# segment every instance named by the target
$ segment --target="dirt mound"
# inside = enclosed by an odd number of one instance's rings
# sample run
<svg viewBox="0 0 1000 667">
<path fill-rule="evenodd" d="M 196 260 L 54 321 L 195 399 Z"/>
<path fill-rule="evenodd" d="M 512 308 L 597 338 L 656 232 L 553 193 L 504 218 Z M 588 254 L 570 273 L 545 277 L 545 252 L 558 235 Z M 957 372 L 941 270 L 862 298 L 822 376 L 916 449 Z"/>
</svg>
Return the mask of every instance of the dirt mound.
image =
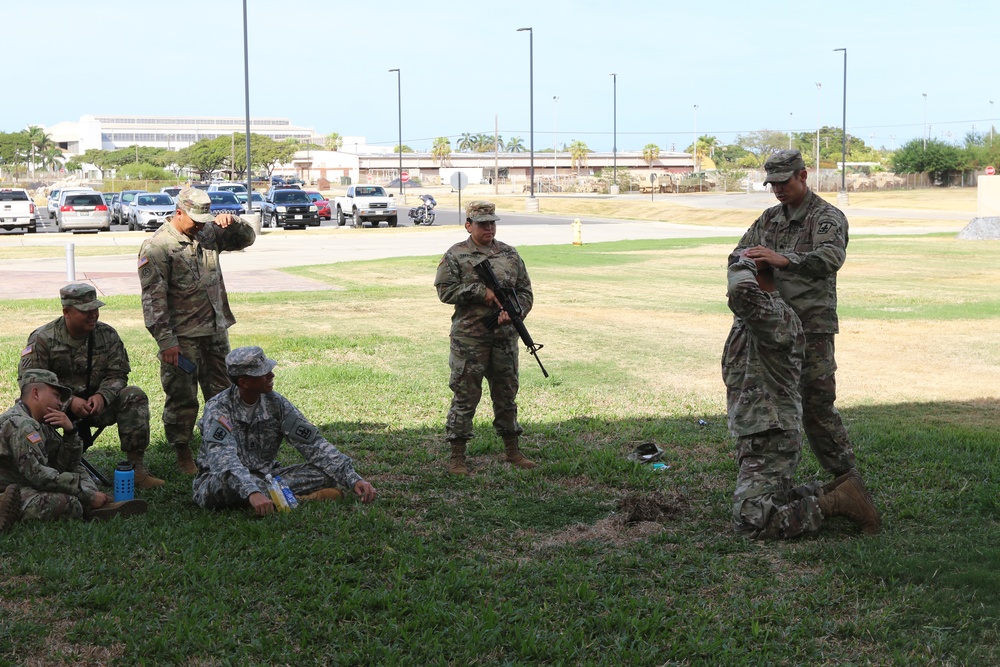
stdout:
<svg viewBox="0 0 1000 667">
<path fill-rule="evenodd" d="M 626 524 L 633 524 L 639 522 L 650 522 L 663 523 L 682 514 L 687 505 L 686 501 L 683 497 L 675 494 L 670 498 L 659 492 L 644 495 L 633 495 L 627 496 L 618 502 L 619 519 Z"/>
<path fill-rule="evenodd" d="M 972 219 L 969 224 L 958 233 L 956 238 L 960 240 L 996 240 L 1000 239 L 1000 217 L 992 216 L 988 217 L 977 217 Z"/>
</svg>

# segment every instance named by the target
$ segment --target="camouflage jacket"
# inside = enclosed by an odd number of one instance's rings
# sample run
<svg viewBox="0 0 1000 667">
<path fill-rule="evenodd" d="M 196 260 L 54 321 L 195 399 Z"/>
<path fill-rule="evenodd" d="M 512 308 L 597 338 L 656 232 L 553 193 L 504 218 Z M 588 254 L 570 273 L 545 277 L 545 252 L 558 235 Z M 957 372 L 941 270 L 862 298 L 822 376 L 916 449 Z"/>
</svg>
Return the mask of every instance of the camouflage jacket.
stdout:
<svg viewBox="0 0 1000 667">
<path fill-rule="evenodd" d="M 728 304 L 736 317 L 724 348 L 722 362 L 723 378 L 727 388 L 727 407 L 730 432 L 735 436 L 749 435 L 775 429 L 787 430 L 802 429 L 802 408 L 799 387 L 802 361 L 805 353 L 805 339 L 800 320 L 777 292 L 763 292 L 755 279 L 756 271 L 753 260 L 744 259 L 730 266 L 728 280 Z"/>
<path fill-rule="evenodd" d="M 218 257 L 222 251 L 240 250 L 251 245 L 255 239 L 253 228 L 243 219 L 238 220 L 225 229 L 210 223 L 205 225 L 194 240 L 179 232 L 170 224 L 164 224 L 142 244 L 138 257 L 138 271 L 142 292 L 142 302 L 145 325 L 157 342 L 161 351 L 177 345 L 179 336 L 192 337 L 215 335 L 223 332 L 236 321 L 230 308 Z"/>
<path fill-rule="evenodd" d="M 259 490 L 252 472 L 261 477 L 279 466 L 274 461 L 284 439 L 301 453 L 305 460 L 349 490 L 363 478 L 355 472 L 351 460 L 323 437 L 315 427 L 283 396 L 274 391 L 260 396 L 252 423 L 244 422 L 237 407 L 241 401 L 238 387 L 234 385 L 208 401 L 199 425 L 202 436 L 202 444 L 197 460 L 199 475 L 193 484 L 196 488 L 202 475 L 229 472 L 244 498 Z"/>
<path fill-rule="evenodd" d="M 49 425 L 35 421 L 26 406 L 18 400 L 15 405 L 0 416 L 0 481 L 3 485 L 12 484 L 22 485 L 39 491 L 69 494 L 75 496 L 88 505 L 98 490 L 81 463 L 83 445 L 76 432 L 64 437 Z"/>
<path fill-rule="evenodd" d="M 442 302 L 456 305 L 452 320 L 451 335 L 456 337 L 487 338 L 495 334 L 508 337 L 518 335 L 511 324 L 504 325 L 491 332 L 485 323 L 497 312 L 495 308 L 485 303 L 486 287 L 473 267 L 480 262 L 488 259 L 501 285 L 514 290 L 526 316 L 533 306 L 532 286 L 524 264 L 515 248 L 499 241 L 494 240 L 489 254 L 483 252 L 473 242 L 470 235 L 465 241 L 455 244 L 445 253 L 438 266 L 435 283 L 439 298 Z"/>
<path fill-rule="evenodd" d="M 101 394 L 107 405 L 111 404 L 127 384 L 130 367 L 128 356 L 122 341 L 115 329 L 99 321 L 91 335 L 93 339 L 92 368 L 89 378 L 87 374 L 88 338 L 76 340 L 69 335 L 63 316 L 33 331 L 29 337 L 20 359 L 19 374 L 29 369 L 37 368 L 50 370 L 56 374 L 60 383 L 71 388 L 75 396 L 88 398 L 95 393 Z M 89 385 L 92 392 L 86 393 Z"/>
<path fill-rule="evenodd" d="M 775 271 L 775 283 L 783 299 L 794 309 L 807 333 L 829 334 L 838 332 L 836 276 L 845 260 L 848 241 L 848 222 L 843 213 L 810 190 L 799 209 L 801 220 L 786 219 L 786 207 L 780 204 L 768 209 L 752 224 L 730 256 L 730 262 L 734 262 L 742 250 L 759 245 L 769 248 L 789 259 L 789 267 Z"/>
</svg>

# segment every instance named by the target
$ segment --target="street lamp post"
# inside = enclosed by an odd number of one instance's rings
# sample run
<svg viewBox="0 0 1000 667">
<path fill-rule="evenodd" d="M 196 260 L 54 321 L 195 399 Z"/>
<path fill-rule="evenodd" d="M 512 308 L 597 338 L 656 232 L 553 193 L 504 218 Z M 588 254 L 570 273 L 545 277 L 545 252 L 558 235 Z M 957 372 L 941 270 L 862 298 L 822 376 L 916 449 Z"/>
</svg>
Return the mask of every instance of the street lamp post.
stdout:
<svg viewBox="0 0 1000 667">
<path fill-rule="evenodd" d="M 617 103 L 616 101 L 617 77 L 617 73 L 611 73 L 613 80 L 613 186 L 616 190 L 613 194 L 617 194 Z"/>
<path fill-rule="evenodd" d="M 249 89 L 248 42 L 247 17 L 247 1 L 243 0 L 244 55 L 245 85 L 245 146 L 246 168 L 246 184 L 248 196 L 248 211 L 252 211 L 252 168 L 250 144 L 250 112 Z"/>
<path fill-rule="evenodd" d="M 558 169 L 557 161 L 558 159 L 557 154 L 558 150 L 557 145 L 557 103 L 560 97 L 556 96 L 553 96 L 553 118 L 554 122 L 553 129 L 553 155 L 554 159 L 553 163 L 554 173 L 554 185 L 558 187 L 558 174 L 557 167 Z"/>
<path fill-rule="evenodd" d="M 792 146 L 793 120 L 792 122 L 793 112 L 789 112 L 790 121 L 789 122 L 789 136 L 788 149 L 791 150 Z"/>
<path fill-rule="evenodd" d="M 924 102 L 924 131 L 923 146 L 923 150 L 926 151 L 927 139 L 928 139 L 927 118 L 927 93 L 922 93 L 923 98 Z"/>
<path fill-rule="evenodd" d="M 846 200 L 847 195 L 846 190 L 846 145 L 847 141 L 846 134 L 846 96 L 847 74 L 847 48 L 839 48 L 832 51 L 842 51 L 844 55 L 843 60 L 843 101 L 842 124 L 842 165 L 841 163 L 842 179 L 838 202 L 842 198 Z"/>
<path fill-rule="evenodd" d="M 693 155 L 693 163 L 694 173 L 698 173 L 698 168 L 697 143 L 698 139 L 697 126 L 697 112 L 699 107 L 698 103 L 693 105 L 694 115 L 694 132 Z"/>
<path fill-rule="evenodd" d="M 820 112 L 820 96 L 822 84 L 820 82 L 816 82 L 817 94 L 817 118 L 816 141 L 816 151 L 815 155 L 816 169 L 816 173 L 815 188 L 818 193 L 820 184 L 820 129 L 821 125 Z"/>
<path fill-rule="evenodd" d="M 991 149 L 993 146 L 994 127 L 993 116 L 993 109 L 994 101 L 990 99 L 989 103 L 991 108 L 990 113 L 991 132 L 990 133 L 990 143 Z"/>
<path fill-rule="evenodd" d="M 534 162 L 533 121 L 533 27 L 526 27 L 517 29 L 518 32 L 525 31 L 529 31 L 529 139 L 529 145 L 530 153 L 529 166 L 530 188 L 530 199 L 535 199 Z"/>
<path fill-rule="evenodd" d="M 402 198 L 404 194 L 403 187 L 402 149 L 401 126 L 401 74 L 399 68 L 394 68 L 387 71 L 397 73 L 397 91 L 398 113 L 398 141 L 399 187 L 399 191 Z"/>
</svg>

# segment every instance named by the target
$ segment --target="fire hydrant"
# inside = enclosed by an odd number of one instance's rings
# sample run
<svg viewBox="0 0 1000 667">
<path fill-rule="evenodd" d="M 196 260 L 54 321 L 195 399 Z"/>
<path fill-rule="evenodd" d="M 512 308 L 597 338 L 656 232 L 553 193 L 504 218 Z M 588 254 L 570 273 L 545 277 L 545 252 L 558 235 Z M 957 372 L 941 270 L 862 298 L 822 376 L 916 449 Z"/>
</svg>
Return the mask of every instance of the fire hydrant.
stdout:
<svg viewBox="0 0 1000 667">
<path fill-rule="evenodd" d="M 579 217 L 573 221 L 572 225 L 573 231 L 573 245 L 582 245 L 582 225 Z"/>
</svg>

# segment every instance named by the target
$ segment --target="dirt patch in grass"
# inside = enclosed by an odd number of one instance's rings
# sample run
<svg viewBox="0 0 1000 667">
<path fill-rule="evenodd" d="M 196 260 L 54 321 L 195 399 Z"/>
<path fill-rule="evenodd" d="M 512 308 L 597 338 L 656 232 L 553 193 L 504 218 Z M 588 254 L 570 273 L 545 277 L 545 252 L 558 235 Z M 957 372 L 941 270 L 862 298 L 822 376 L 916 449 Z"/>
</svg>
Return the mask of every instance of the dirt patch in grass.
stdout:
<svg viewBox="0 0 1000 667">
<path fill-rule="evenodd" d="M 685 497 L 677 493 L 668 495 L 658 492 L 628 495 L 617 503 L 618 510 L 613 514 L 592 524 L 577 524 L 537 541 L 534 546 L 536 551 L 565 546 L 592 540 L 606 542 L 616 546 L 622 546 L 635 541 L 645 539 L 662 531 L 665 524 L 677 520 L 687 511 L 689 504 Z"/>
</svg>

